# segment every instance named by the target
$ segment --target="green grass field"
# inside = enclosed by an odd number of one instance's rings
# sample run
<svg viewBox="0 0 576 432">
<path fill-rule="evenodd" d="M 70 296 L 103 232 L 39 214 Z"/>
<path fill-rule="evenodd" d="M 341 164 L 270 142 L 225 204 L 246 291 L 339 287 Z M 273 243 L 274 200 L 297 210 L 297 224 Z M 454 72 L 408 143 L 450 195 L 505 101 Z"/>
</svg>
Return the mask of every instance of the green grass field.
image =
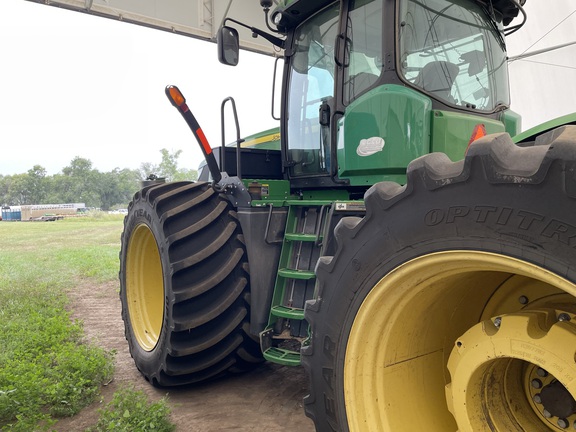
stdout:
<svg viewBox="0 0 576 432">
<path fill-rule="evenodd" d="M 0 222 L 0 369 L 0 431 L 13 431 L 50 430 L 55 418 L 74 415 L 96 398 L 102 383 L 109 381 L 113 374 L 113 355 L 98 347 L 82 343 L 83 331 L 81 323 L 71 322 L 66 291 L 83 281 L 102 283 L 117 279 L 122 217 L 114 215 L 95 218 L 80 218 L 49 222 Z M 105 425 L 100 425 L 98 430 L 108 430 Z M 122 405 L 123 413 L 129 411 Z"/>
</svg>

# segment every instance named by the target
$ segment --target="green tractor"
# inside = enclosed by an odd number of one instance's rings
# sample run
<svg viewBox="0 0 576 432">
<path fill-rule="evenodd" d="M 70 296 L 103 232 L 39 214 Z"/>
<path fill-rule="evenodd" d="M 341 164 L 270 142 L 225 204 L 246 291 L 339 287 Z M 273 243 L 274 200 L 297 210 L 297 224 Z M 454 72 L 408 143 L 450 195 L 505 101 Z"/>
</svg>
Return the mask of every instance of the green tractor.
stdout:
<svg viewBox="0 0 576 432">
<path fill-rule="evenodd" d="M 125 334 L 136 366 L 150 382 L 161 387 L 192 384 L 251 369 L 265 360 L 286 365 L 303 365 L 310 377 L 310 393 L 304 407 L 319 431 L 555 431 L 576 428 L 576 127 L 574 114 L 519 135 L 520 117 L 510 111 L 505 36 L 519 29 L 526 17 L 519 0 L 300 0 L 280 3 L 271 13 L 272 1 L 262 1 L 269 30 L 249 29 L 284 51 L 280 128 L 243 141 L 238 134 L 235 146 L 212 149 L 177 87 L 169 86 L 166 94 L 191 127 L 206 155 L 205 181 L 148 184 L 133 197 L 122 236 L 120 283 Z M 226 65 L 238 63 L 238 32 L 239 22 L 228 18 L 219 34 L 219 57 Z"/>
</svg>

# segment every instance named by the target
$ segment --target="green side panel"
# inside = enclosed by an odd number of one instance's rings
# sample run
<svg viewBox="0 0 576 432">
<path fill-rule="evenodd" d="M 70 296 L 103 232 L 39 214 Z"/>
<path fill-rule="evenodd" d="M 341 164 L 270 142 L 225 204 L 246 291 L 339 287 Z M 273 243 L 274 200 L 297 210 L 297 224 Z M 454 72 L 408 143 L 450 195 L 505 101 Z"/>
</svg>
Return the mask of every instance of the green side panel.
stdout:
<svg viewBox="0 0 576 432">
<path fill-rule="evenodd" d="M 506 110 L 502 116 L 502 120 L 505 126 L 505 130 L 510 136 L 514 136 L 520 132 L 521 128 L 522 120 L 521 115 L 511 110 Z"/>
<path fill-rule="evenodd" d="M 446 154 L 451 160 L 456 161 L 463 158 L 475 128 L 478 124 L 484 124 L 487 134 L 505 132 L 504 124 L 499 121 L 473 115 L 447 111 L 434 111 L 432 115 L 432 143 L 431 152 L 441 152 Z"/>
<path fill-rule="evenodd" d="M 260 149 L 273 150 L 280 150 L 280 130 L 277 126 L 277 128 L 272 128 L 244 138 L 244 142 L 242 142 L 241 147 L 247 147 Z"/>
<path fill-rule="evenodd" d="M 559 127 L 563 125 L 572 124 L 576 124 L 576 113 L 572 113 L 546 122 L 536 126 L 520 134 L 513 137 L 513 141 L 517 143 L 525 141 L 532 141 L 536 136 L 555 128 Z"/>
<path fill-rule="evenodd" d="M 340 190 L 332 189 L 322 189 L 318 190 L 307 190 L 302 192 L 302 200 L 311 200 L 315 201 L 320 200 L 324 200 L 329 201 L 325 204 L 327 204 L 337 200 L 348 200 L 350 199 L 348 191 L 339 189 Z"/>
<path fill-rule="evenodd" d="M 405 170 L 409 162 L 429 152 L 431 99 L 411 89 L 396 85 L 384 85 L 368 92 L 349 106 L 344 117 L 340 122 L 338 148 L 339 177 L 350 180 L 350 185 L 367 185 L 386 180 L 405 182 Z"/>
</svg>

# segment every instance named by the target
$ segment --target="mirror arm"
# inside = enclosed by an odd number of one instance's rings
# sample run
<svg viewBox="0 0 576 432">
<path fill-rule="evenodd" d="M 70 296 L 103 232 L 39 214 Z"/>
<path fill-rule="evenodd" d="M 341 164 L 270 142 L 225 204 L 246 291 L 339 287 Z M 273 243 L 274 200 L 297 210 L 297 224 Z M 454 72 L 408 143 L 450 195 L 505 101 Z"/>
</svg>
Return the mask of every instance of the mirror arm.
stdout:
<svg viewBox="0 0 576 432">
<path fill-rule="evenodd" d="M 227 18 L 223 21 L 222 25 L 226 25 L 226 21 L 231 21 L 241 26 L 250 30 L 254 34 L 262 37 L 274 45 L 282 49 L 284 49 L 285 44 L 284 40 L 269 34 L 261 30 L 254 27 L 249 26 L 241 22 L 231 18 Z"/>
</svg>

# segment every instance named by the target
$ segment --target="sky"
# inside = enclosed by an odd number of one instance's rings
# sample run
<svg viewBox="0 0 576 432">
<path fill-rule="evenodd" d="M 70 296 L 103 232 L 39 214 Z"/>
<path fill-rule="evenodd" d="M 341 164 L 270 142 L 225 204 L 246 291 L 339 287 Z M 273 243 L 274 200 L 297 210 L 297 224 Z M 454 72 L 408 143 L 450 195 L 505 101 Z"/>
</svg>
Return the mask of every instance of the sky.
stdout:
<svg viewBox="0 0 576 432">
<path fill-rule="evenodd" d="M 244 51 L 240 54 L 240 64 L 235 67 L 221 65 L 217 59 L 216 45 L 191 38 L 21 0 L 0 0 L 0 174 L 6 175 L 26 172 L 36 164 L 43 166 L 49 175 L 56 174 L 77 156 L 89 159 L 97 170 L 109 171 L 115 168 L 138 168 L 142 162 L 160 163 L 160 149 L 183 150 L 179 160 L 181 168 L 196 169 L 203 158 L 195 139 L 180 115 L 167 99 L 164 92 L 166 85 L 178 85 L 213 147 L 221 144 L 220 108 L 222 99 L 233 96 L 239 111 L 240 132 L 244 136 L 279 125 L 271 117 L 272 78 L 274 62 L 272 58 Z M 227 129 L 227 142 L 235 138 L 235 128 L 231 122 Z"/>
<path fill-rule="evenodd" d="M 216 45 L 182 36 L 21 0 L 0 0 L 0 175 L 22 174 L 38 164 L 46 168 L 49 175 L 56 174 L 77 156 L 89 159 L 97 170 L 109 171 L 115 168 L 138 168 L 142 162 L 160 163 L 160 149 L 183 150 L 179 160 L 181 168 L 196 169 L 203 157 L 186 124 L 164 95 L 165 86 L 172 83 L 181 89 L 213 147 L 220 144 L 220 103 L 228 96 L 235 97 L 243 137 L 278 125 L 270 116 L 273 67 L 273 58 L 242 51 L 239 65 L 234 68 L 222 65 L 217 60 Z M 524 116 L 524 130 L 541 122 L 576 110 L 576 46 L 510 64 L 512 108 Z M 576 40 L 576 5 L 573 0 L 553 0 L 553 4 L 539 0 L 528 0 L 525 6 L 530 18 L 525 28 L 508 38 L 509 55 L 513 55 Z M 234 128 L 229 121 L 227 142 L 233 138 Z"/>
</svg>

